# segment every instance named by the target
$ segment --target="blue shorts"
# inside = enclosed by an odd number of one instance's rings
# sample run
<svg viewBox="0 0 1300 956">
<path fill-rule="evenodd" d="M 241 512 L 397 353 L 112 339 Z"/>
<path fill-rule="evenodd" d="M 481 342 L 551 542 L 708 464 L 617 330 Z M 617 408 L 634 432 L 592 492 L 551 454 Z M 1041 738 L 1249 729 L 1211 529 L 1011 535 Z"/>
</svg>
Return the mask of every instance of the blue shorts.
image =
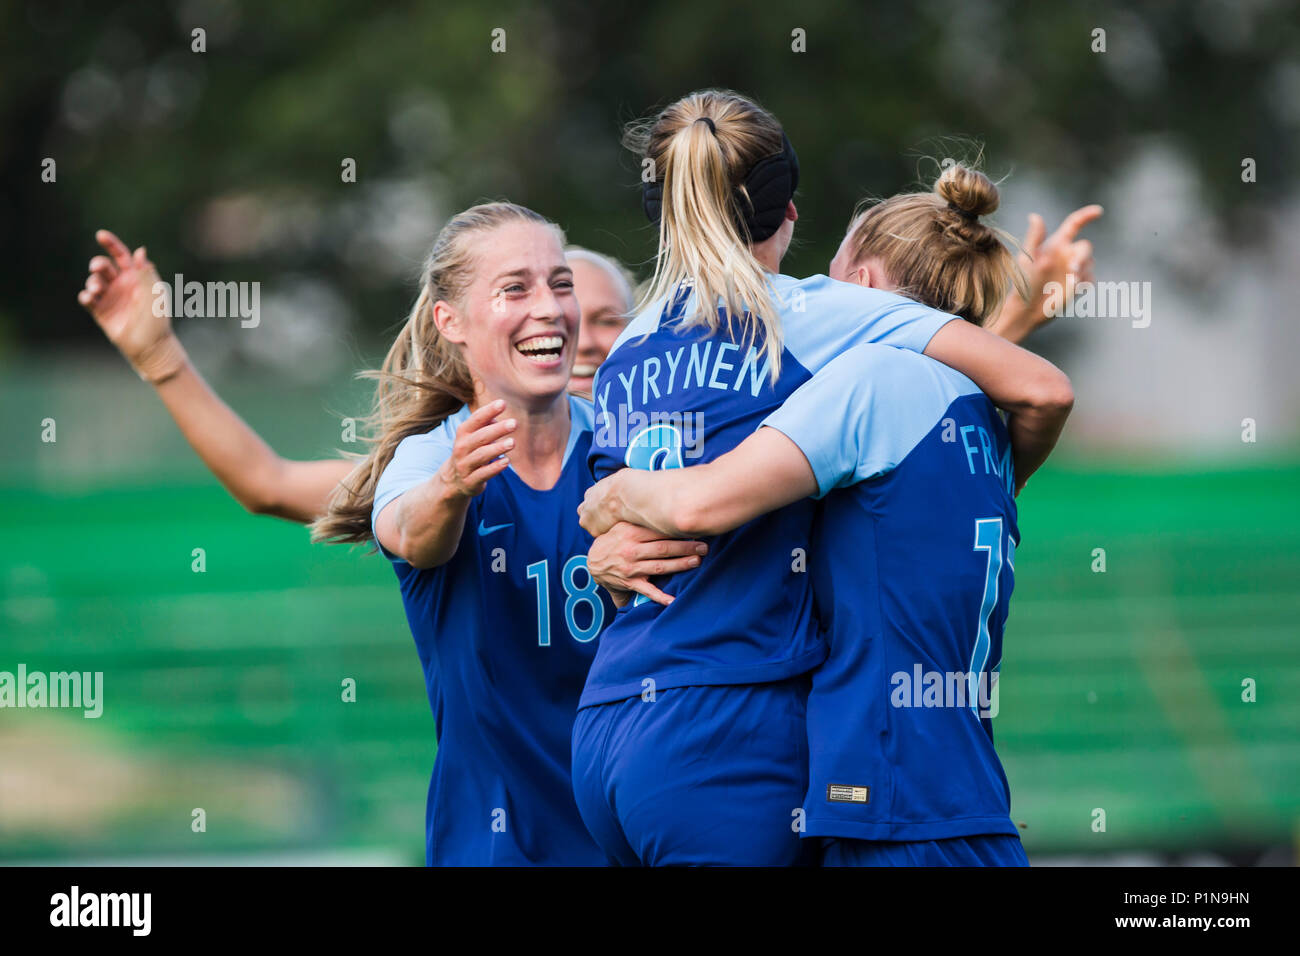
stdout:
<svg viewBox="0 0 1300 956">
<path fill-rule="evenodd" d="M 653 702 L 637 697 L 580 709 L 574 725 L 572 764 L 575 796 L 582 819 L 611 862 L 620 865 L 796 865 L 816 862 L 816 841 L 799 839 L 809 770 L 805 718 L 809 681 L 805 676 L 763 684 L 679 687 L 658 691 Z"/>
<path fill-rule="evenodd" d="M 963 867 L 1026 867 L 1030 865 L 1018 836 L 1007 834 L 990 834 L 928 841 L 876 841 L 856 839 L 831 839 L 824 846 L 821 865 L 828 867 L 882 867 L 897 866 L 920 867 L 946 866 Z"/>
</svg>

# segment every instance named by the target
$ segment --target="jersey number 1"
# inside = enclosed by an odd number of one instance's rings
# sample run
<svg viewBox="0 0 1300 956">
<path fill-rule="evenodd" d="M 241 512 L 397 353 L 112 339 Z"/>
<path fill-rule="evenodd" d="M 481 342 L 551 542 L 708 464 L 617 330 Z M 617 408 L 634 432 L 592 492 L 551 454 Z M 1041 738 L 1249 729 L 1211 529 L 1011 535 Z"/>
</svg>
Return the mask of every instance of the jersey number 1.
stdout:
<svg viewBox="0 0 1300 956">
<path fill-rule="evenodd" d="M 991 647 L 990 618 L 998 602 L 1000 575 L 1004 559 L 1002 543 L 1003 519 L 999 517 L 976 519 L 974 550 L 987 552 L 986 573 L 975 642 L 967 675 L 967 699 L 972 710 L 979 716 L 981 707 L 979 693 L 982 674 L 988 665 Z M 1006 542 L 1005 561 L 1014 570 L 1014 542 L 1009 536 Z M 991 681 L 987 692 L 991 700 L 992 690 Z"/>
</svg>

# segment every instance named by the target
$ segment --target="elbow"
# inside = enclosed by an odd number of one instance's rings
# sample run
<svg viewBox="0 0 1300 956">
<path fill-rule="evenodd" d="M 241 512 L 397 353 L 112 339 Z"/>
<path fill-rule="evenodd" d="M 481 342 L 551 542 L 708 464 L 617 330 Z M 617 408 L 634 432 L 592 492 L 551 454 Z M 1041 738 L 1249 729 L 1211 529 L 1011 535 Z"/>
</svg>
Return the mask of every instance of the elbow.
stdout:
<svg viewBox="0 0 1300 956">
<path fill-rule="evenodd" d="M 1052 374 L 1043 376 L 1029 389 L 1025 399 L 1027 407 L 1045 416 L 1063 419 L 1069 415 L 1074 405 L 1075 398 L 1073 388 L 1069 378 L 1062 372 L 1053 367 Z"/>
<path fill-rule="evenodd" d="M 424 554 L 420 550 L 413 548 L 404 540 L 397 542 L 396 547 L 381 543 L 377 537 L 375 543 L 381 545 L 394 556 L 418 570 L 428 570 L 436 566 L 432 556 Z"/>
<path fill-rule="evenodd" d="M 248 494 L 236 495 L 241 506 L 250 514 L 260 516 L 280 516 L 282 512 L 281 506 L 275 501 L 269 497 Z"/>
<path fill-rule="evenodd" d="M 431 570 L 447 563 L 453 557 L 455 552 L 447 554 L 431 554 L 420 552 L 412 552 L 406 555 L 400 552 L 394 552 L 397 556 L 417 570 Z"/>
<path fill-rule="evenodd" d="M 253 515 L 274 517 L 308 525 L 323 514 L 308 513 L 293 505 L 290 501 L 274 496 L 258 494 L 245 494 L 235 496 L 247 512 Z"/>
<path fill-rule="evenodd" d="M 248 514 L 255 515 L 278 515 L 281 509 L 278 502 L 267 494 L 262 494 L 258 492 L 235 492 L 234 497 Z"/>
<path fill-rule="evenodd" d="M 426 570 L 433 566 L 431 562 L 431 556 L 424 553 L 405 531 L 399 528 L 394 532 L 388 532 L 388 540 L 384 540 L 385 536 L 381 533 L 376 535 L 376 544 L 382 546 L 393 555 L 417 569 Z"/>
<path fill-rule="evenodd" d="M 1044 399 L 1046 407 L 1049 411 L 1063 419 L 1069 415 L 1074 407 L 1075 397 L 1072 385 L 1068 377 L 1061 373 L 1058 382 L 1051 387 Z"/>
<path fill-rule="evenodd" d="M 454 542 L 450 549 L 442 547 L 437 543 L 426 540 L 419 540 L 413 535 L 400 531 L 395 546 L 388 548 L 390 552 L 418 570 L 429 570 L 445 564 L 454 556 L 456 548 Z"/>
<path fill-rule="evenodd" d="M 259 464 L 244 474 L 238 483 L 226 481 L 227 486 L 240 505 L 250 514 L 264 516 L 286 517 L 289 508 L 285 493 L 285 477 L 282 459 L 275 458 L 271 461 Z"/>
</svg>

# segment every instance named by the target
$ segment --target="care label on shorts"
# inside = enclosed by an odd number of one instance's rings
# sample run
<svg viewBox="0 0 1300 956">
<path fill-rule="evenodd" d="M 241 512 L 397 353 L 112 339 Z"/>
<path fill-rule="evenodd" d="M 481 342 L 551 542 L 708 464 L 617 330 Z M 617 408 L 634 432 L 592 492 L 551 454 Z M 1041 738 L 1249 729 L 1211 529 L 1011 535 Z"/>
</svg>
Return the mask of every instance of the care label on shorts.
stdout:
<svg viewBox="0 0 1300 956">
<path fill-rule="evenodd" d="M 827 800 L 831 802 L 843 802 L 865 804 L 869 802 L 870 788 L 863 786 L 837 785 L 827 785 Z"/>
</svg>

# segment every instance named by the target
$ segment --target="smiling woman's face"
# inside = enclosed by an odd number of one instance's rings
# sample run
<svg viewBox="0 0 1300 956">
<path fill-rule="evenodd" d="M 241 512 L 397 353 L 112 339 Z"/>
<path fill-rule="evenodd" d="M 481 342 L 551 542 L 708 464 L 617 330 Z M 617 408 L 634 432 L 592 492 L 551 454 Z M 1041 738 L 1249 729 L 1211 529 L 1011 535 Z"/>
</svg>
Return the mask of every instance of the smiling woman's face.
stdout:
<svg viewBox="0 0 1300 956">
<path fill-rule="evenodd" d="M 565 391 L 576 352 L 579 326 L 579 306 L 573 287 L 573 276 L 556 230 L 536 222 L 509 222 L 476 238 L 474 275 L 458 307 L 446 308 L 438 324 L 448 339 L 459 344 L 474 378 L 478 402 L 502 398 L 515 408 L 542 410 Z"/>
<path fill-rule="evenodd" d="M 629 305 L 620 286 L 606 270 L 589 261 L 574 257 L 571 262 L 575 287 L 581 311 L 581 323 L 575 362 L 572 371 L 569 388 L 572 393 L 586 397 L 591 397 L 594 376 L 597 368 L 606 358 L 627 323 L 627 312 Z"/>
</svg>

